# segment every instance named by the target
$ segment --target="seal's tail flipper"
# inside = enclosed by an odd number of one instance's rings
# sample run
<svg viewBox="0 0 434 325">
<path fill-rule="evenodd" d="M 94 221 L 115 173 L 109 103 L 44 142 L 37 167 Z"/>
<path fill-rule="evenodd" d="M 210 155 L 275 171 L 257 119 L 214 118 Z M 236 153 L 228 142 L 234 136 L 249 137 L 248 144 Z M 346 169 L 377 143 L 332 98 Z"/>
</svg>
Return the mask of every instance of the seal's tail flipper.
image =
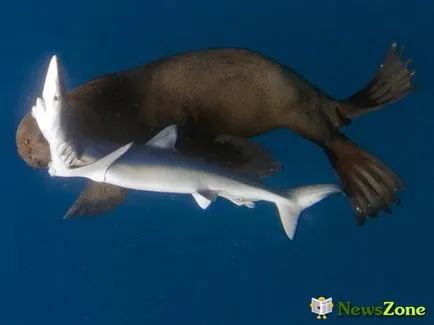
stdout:
<svg viewBox="0 0 434 325">
<path fill-rule="evenodd" d="M 327 156 L 341 180 L 343 189 L 345 193 L 349 198 L 352 206 L 356 213 L 358 225 L 363 225 L 367 217 L 375 217 L 380 211 L 391 212 L 389 205 L 392 203 L 400 204 L 400 201 L 396 194 L 397 191 L 403 189 L 404 185 L 403 181 L 392 171 L 378 159 L 364 151 L 348 139 L 342 133 L 331 147 L 326 149 Z"/>
<path fill-rule="evenodd" d="M 363 88 L 345 100 L 340 101 L 340 113 L 348 120 L 365 114 L 369 112 L 377 110 L 381 107 L 402 98 L 414 90 L 412 83 L 412 79 L 415 74 L 415 70 L 411 71 L 407 68 L 411 60 L 404 62 L 401 60 L 402 48 L 398 50 L 396 43 L 392 43 L 383 63 L 379 68 L 370 82 Z"/>
</svg>

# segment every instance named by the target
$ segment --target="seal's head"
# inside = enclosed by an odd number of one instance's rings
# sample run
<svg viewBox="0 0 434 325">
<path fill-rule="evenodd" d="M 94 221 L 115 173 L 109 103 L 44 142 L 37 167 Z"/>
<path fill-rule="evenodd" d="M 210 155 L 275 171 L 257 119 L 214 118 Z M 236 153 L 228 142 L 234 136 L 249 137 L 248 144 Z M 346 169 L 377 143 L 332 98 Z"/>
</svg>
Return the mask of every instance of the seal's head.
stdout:
<svg viewBox="0 0 434 325">
<path fill-rule="evenodd" d="M 50 150 L 47 142 L 41 132 L 35 120 L 31 115 L 31 113 L 27 113 L 18 126 L 16 134 L 16 142 L 18 154 L 28 165 L 34 168 L 47 168 L 50 161 Z"/>
</svg>

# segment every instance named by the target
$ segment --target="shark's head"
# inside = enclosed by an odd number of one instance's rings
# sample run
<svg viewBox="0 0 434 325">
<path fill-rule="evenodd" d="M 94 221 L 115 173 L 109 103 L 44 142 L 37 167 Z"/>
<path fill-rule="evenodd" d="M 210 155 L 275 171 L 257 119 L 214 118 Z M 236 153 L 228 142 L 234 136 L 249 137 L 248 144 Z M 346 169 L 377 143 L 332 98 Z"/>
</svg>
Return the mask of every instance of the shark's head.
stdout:
<svg viewBox="0 0 434 325">
<path fill-rule="evenodd" d="M 42 94 L 42 97 L 47 107 L 53 107 L 55 112 L 60 112 L 59 107 L 61 105 L 67 105 L 67 92 L 64 83 L 63 73 L 61 69 L 61 66 L 56 55 L 54 55 L 51 60 L 47 72 Z"/>
<path fill-rule="evenodd" d="M 30 166 L 34 168 L 47 168 L 51 159 L 49 146 L 31 113 L 27 113 L 18 126 L 16 134 L 16 145 L 19 156 Z M 43 98 L 48 107 L 53 107 L 57 112 L 60 105 L 67 105 L 67 94 L 63 79 L 63 74 L 57 56 L 53 56 L 50 62 L 47 72 L 42 95 Z"/>
</svg>

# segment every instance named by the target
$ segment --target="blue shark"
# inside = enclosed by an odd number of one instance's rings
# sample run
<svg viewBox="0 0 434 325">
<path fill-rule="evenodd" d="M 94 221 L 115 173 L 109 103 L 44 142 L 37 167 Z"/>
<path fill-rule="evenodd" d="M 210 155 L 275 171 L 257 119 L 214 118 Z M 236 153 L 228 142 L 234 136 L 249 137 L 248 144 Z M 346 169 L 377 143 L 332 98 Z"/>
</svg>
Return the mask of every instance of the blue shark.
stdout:
<svg viewBox="0 0 434 325">
<path fill-rule="evenodd" d="M 278 190 L 269 187 L 259 180 L 247 177 L 225 168 L 184 156 L 175 149 L 178 135 L 177 126 L 171 125 L 163 129 L 150 140 L 142 145 L 127 144 L 105 155 L 96 155 L 88 152 L 84 155 L 80 155 L 80 139 L 73 132 L 73 126 L 68 123 L 67 116 L 68 106 L 66 92 L 63 82 L 58 60 L 55 55 L 51 60 L 44 86 L 42 97 L 37 99 L 36 104 L 32 109 L 32 114 L 50 146 L 51 160 L 48 173 L 54 177 L 82 177 L 130 189 L 155 192 L 185 194 L 190 194 L 202 209 L 206 209 L 219 197 L 226 199 L 238 206 L 254 208 L 257 201 L 266 201 L 275 204 L 284 230 L 288 238 L 293 239 L 301 212 L 332 194 L 343 192 L 336 184 L 321 184 L 298 187 L 293 189 Z"/>
</svg>

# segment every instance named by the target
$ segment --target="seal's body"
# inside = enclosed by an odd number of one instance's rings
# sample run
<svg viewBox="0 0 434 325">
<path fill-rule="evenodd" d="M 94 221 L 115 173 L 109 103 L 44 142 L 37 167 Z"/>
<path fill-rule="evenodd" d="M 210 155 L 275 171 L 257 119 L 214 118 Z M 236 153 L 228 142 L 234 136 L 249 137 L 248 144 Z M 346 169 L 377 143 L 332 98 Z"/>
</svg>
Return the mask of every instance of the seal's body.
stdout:
<svg viewBox="0 0 434 325">
<path fill-rule="evenodd" d="M 363 224 L 366 216 L 374 216 L 381 210 L 389 211 L 389 202 L 399 202 L 394 191 L 403 187 L 403 182 L 381 162 L 361 149 L 340 132 L 339 128 L 349 124 L 351 119 L 377 109 L 407 94 L 412 90 L 411 79 L 414 73 L 409 71 L 396 52 L 396 44 L 393 44 L 383 64 L 367 86 L 345 100 L 337 100 L 326 94 L 289 68 L 250 50 L 233 48 L 204 50 L 186 53 L 157 60 L 138 68 L 109 75 L 96 79 L 73 91 L 69 96 L 72 118 L 77 121 L 81 128 L 80 132 L 95 139 L 125 143 L 132 141 L 144 141 L 168 125 L 177 124 L 182 132 L 179 148 L 184 154 L 202 156 L 203 150 L 220 135 L 248 138 L 281 127 L 289 128 L 323 148 L 342 181 L 344 190 L 349 197 L 358 217 L 359 224 Z M 41 135 L 28 125 L 32 119 L 24 119 L 19 128 L 17 137 L 18 149 L 21 155 L 28 163 L 44 167 L 49 160 L 43 148 L 31 157 L 27 153 L 37 145 L 30 138 L 35 139 Z M 217 153 L 217 158 L 225 156 L 226 148 L 220 152 L 217 145 L 209 154 Z M 248 163 L 251 158 L 238 160 L 239 164 Z M 24 129 L 32 129 L 32 134 L 28 134 Z"/>
</svg>

